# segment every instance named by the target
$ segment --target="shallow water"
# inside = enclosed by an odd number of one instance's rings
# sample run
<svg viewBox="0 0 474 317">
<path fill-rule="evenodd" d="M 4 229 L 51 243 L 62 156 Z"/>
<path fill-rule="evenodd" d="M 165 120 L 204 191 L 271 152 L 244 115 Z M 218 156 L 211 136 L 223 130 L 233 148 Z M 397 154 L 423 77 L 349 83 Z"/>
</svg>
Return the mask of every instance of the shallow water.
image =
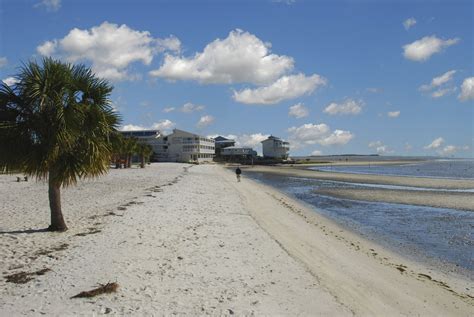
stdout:
<svg viewBox="0 0 474 317">
<path fill-rule="evenodd" d="M 405 256 L 443 268 L 470 275 L 474 272 L 474 213 L 456 210 L 388 203 L 359 201 L 335 198 L 314 193 L 314 189 L 323 188 L 344 188 L 356 186 L 360 189 L 363 184 L 354 185 L 350 183 L 326 181 L 253 172 L 248 172 L 245 176 L 274 187 L 315 207 L 318 211 L 342 225 Z"/>
<path fill-rule="evenodd" d="M 474 179 L 474 160 L 456 160 L 444 160 L 428 161 L 410 164 L 396 165 L 374 165 L 352 166 L 328 166 L 314 167 L 308 168 L 314 170 L 338 172 L 345 172 L 363 174 L 371 174 L 388 175 L 405 176 L 420 177 L 441 178 L 464 179 Z"/>
</svg>

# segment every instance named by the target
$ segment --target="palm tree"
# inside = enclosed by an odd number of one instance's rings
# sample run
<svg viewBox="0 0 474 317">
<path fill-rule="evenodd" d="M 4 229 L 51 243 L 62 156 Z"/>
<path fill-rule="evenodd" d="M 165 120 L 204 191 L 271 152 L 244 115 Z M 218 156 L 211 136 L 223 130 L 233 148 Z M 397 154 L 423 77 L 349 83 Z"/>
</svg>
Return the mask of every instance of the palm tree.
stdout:
<svg viewBox="0 0 474 317">
<path fill-rule="evenodd" d="M 60 188 L 77 183 L 78 179 L 102 175 L 108 171 L 112 150 L 110 135 L 115 131 L 119 121 L 119 116 L 113 110 L 110 104 L 110 95 L 112 88 L 106 81 L 98 78 L 89 69 L 82 65 L 73 65 L 47 58 L 42 61 L 42 66 L 33 61 L 23 66 L 17 76 L 18 82 L 10 87 L 4 83 L 0 86 L 0 169 L 9 172 L 21 172 L 39 179 L 48 179 L 51 216 L 51 224 L 48 229 L 52 231 L 66 231 L 67 227 L 62 214 L 60 196 Z"/>
<path fill-rule="evenodd" d="M 126 169 L 131 167 L 132 159 L 133 154 L 136 152 L 137 146 L 137 142 L 136 138 L 130 137 L 126 138 L 124 138 L 122 145 L 122 150 L 125 157 L 125 165 Z"/>
<path fill-rule="evenodd" d="M 141 160 L 140 167 L 144 169 L 146 161 L 148 161 L 153 152 L 153 149 L 151 145 L 147 144 L 140 143 L 138 144 L 137 145 L 137 153 L 140 157 Z"/>
</svg>

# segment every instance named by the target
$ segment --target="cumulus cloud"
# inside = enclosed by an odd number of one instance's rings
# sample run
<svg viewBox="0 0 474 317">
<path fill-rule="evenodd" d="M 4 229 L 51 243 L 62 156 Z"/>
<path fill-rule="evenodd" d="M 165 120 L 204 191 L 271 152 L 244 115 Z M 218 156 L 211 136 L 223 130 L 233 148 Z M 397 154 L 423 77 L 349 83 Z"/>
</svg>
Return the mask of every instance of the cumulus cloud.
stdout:
<svg viewBox="0 0 474 317">
<path fill-rule="evenodd" d="M 457 89 L 456 87 L 449 87 L 451 88 L 447 88 L 439 89 L 437 90 L 432 92 L 431 95 L 432 98 L 439 98 L 444 96 L 447 95 L 454 93 Z"/>
<path fill-rule="evenodd" d="M 266 105 L 271 104 L 275 104 L 288 99 L 293 99 L 305 95 L 310 94 L 319 87 L 326 85 L 326 79 L 316 74 L 310 76 L 306 76 L 300 73 L 301 74 L 284 76 L 279 79 L 275 82 L 269 85 L 253 89 L 248 88 L 240 91 L 234 91 L 233 95 L 233 99 L 238 102 L 246 104 L 262 104 Z"/>
<path fill-rule="evenodd" d="M 392 111 L 387 113 L 388 117 L 392 118 L 396 118 L 399 117 L 399 116 L 401 112 L 399 111 Z"/>
<path fill-rule="evenodd" d="M 303 118 L 308 116 L 309 114 L 309 110 L 301 103 L 299 103 L 294 105 L 289 108 L 289 116 L 291 116 L 297 118 Z"/>
<path fill-rule="evenodd" d="M 437 137 L 439 138 L 434 139 L 430 144 L 424 147 L 425 150 L 437 149 L 441 147 L 444 143 L 444 139 L 441 137 Z"/>
<path fill-rule="evenodd" d="M 428 60 L 433 54 L 441 52 L 442 50 L 459 42 L 458 38 L 449 39 L 445 40 L 439 38 L 434 35 L 430 36 L 426 36 L 421 39 L 409 44 L 403 46 L 404 51 L 403 53 L 404 57 L 408 59 L 413 61 L 422 62 Z"/>
<path fill-rule="evenodd" d="M 0 57 L 0 68 L 1 68 L 7 65 L 8 63 L 8 61 L 6 57 Z"/>
<path fill-rule="evenodd" d="M 368 147 L 376 150 L 377 153 L 382 155 L 385 154 L 389 154 L 394 152 L 391 148 L 379 141 L 373 141 L 368 144 Z"/>
<path fill-rule="evenodd" d="M 61 58 L 71 62 L 81 62 L 86 61 L 91 63 L 94 71 L 98 76 L 112 80 L 123 80 L 133 78 L 128 72 L 128 66 L 133 63 L 138 62 L 148 65 L 152 62 L 154 55 L 164 51 L 179 51 L 180 43 L 178 39 L 172 36 L 166 39 L 154 39 L 148 31 L 139 31 L 132 29 L 125 24 L 119 25 L 107 22 L 104 22 L 100 25 L 84 30 L 76 28 L 72 29 L 64 38 L 47 41 L 37 47 L 37 52 L 44 56 L 52 56 Z"/>
<path fill-rule="evenodd" d="M 19 80 L 17 78 L 13 77 L 8 77 L 2 80 L 6 85 L 11 86 L 19 82 Z"/>
<path fill-rule="evenodd" d="M 131 124 L 125 125 L 120 129 L 123 131 L 128 131 L 147 130 L 160 130 L 161 133 L 166 134 L 170 133 L 172 129 L 176 128 L 176 123 L 173 122 L 167 119 L 165 119 L 154 123 L 150 126 L 137 125 Z"/>
<path fill-rule="evenodd" d="M 416 24 L 417 22 L 415 18 L 411 17 L 412 18 L 409 18 L 403 22 L 403 25 L 406 30 L 408 30 Z"/>
<path fill-rule="evenodd" d="M 456 72 L 456 70 L 451 70 L 437 77 L 433 78 L 430 84 L 425 84 L 421 86 L 420 86 L 419 90 L 422 91 L 429 91 L 435 88 L 443 85 L 448 83 L 452 81 L 453 77 Z"/>
<path fill-rule="evenodd" d="M 121 131 L 133 131 L 146 130 L 147 128 L 143 126 L 131 124 L 127 124 L 127 125 L 122 126 Z"/>
<path fill-rule="evenodd" d="M 298 147 L 302 145 L 306 145 L 319 144 L 324 146 L 335 145 L 343 145 L 348 143 L 354 136 L 351 132 L 342 130 L 335 130 L 331 133 L 329 125 L 323 123 L 317 124 L 307 123 L 309 124 L 304 124 L 298 127 L 292 127 L 288 129 L 290 142 L 296 146 L 293 147 Z"/>
<path fill-rule="evenodd" d="M 61 6 L 61 0 L 42 0 L 42 1 L 34 5 L 35 8 L 39 7 L 43 7 L 44 8 L 48 11 L 50 11 L 54 12 L 59 10 Z"/>
<path fill-rule="evenodd" d="M 197 127 L 202 128 L 208 126 L 214 122 L 215 120 L 215 118 L 213 116 L 209 115 L 204 115 L 206 116 L 202 116 L 197 124 Z"/>
<path fill-rule="evenodd" d="M 356 115 L 360 113 L 364 104 L 365 103 L 361 100 L 359 100 L 347 99 L 340 103 L 333 102 L 328 105 L 324 110 L 323 112 L 328 114 L 331 115 L 346 115 L 344 114 L 352 115 Z"/>
<path fill-rule="evenodd" d="M 202 105 L 197 105 L 187 102 L 189 103 L 185 103 L 179 110 L 184 113 L 190 113 L 198 111 L 201 111 L 205 109 L 206 108 Z"/>
<path fill-rule="evenodd" d="M 474 100 L 474 77 L 470 77 L 465 79 L 464 80 L 461 87 L 461 93 L 458 97 L 461 101 Z"/>
<path fill-rule="evenodd" d="M 151 76 L 161 77 L 170 80 L 195 80 L 205 84 L 216 83 L 221 84 L 244 83 L 251 83 L 259 85 L 266 84 L 274 81 L 282 75 L 293 69 L 294 63 L 293 58 L 282 55 L 271 54 L 271 44 L 261 40 L 253 34 L 238 29 L 230 32 L 227 38 L 223 39 L 217 39 L 207 45 L 202 52 L 197 53 L 191 57 L 185 57 L 168 54 L 160 68 L 150 72 Z"/>
<path fill-rule="evenodd" d="M 463 146 L 448 145 L 438 150 L 437 153 L 442 156 L 448 156 L 453 155 L 461 151 L 467 151 L 471 148 L 467 145 Z"/>
<path fill-rule="evenodd" d="M 319 150 L 315 150 L 311 152 L 311 156 L 318 156 L 322 155 L 322 152 Z"/>
</svg>

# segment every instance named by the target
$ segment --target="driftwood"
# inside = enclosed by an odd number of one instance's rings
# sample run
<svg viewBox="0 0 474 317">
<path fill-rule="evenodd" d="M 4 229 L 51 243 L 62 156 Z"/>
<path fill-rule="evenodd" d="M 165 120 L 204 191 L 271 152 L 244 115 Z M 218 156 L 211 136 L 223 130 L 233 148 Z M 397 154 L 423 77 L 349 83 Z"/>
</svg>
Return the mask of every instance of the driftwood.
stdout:
<svg viewBox="0 0 474 317">
<path fill-rule="evenodd" d="M 87 291 L 80 292 L 80 293 L 76 295 L 71 297 L 72 298 L 88 298 L 95 297 L 95 296 L 107 293 L 112 293 L 116 292 L 119 286 L 118 284 L 114 282 L 115 283 L 100 284 L 99 283 L 100 287 Z"/>
</svg>

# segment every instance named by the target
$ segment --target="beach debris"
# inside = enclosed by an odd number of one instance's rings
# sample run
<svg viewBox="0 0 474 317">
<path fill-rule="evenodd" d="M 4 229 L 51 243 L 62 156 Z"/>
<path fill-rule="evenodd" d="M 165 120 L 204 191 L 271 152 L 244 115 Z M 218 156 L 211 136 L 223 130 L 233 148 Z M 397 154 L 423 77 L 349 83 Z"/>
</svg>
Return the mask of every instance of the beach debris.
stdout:
<svg viewBox="0 0 474 317">
<path fill-rule="evenodd" d="M 47 272 L 51 271 L 51 269 L 47 268 L 46 268 L 33 272 L 20 272 L 5 276 L 6 282 L 8 282 L 18 284 L 24 284 L 34 279 L 33 276 L 39 276 L 43 275 Z"/>
<path fill-rule="evenodd" d="M 93 228 L 89 228 L 89 232 L 86 232 L 75 234 L 75 236 L 84 236 L 92 234 L 100 233 L 102 231 L 98 229 L 91 227 Z"/>
<path fill-rule="evenodd" d="M 99 287 L 96 288 L 88 291 L 84 291 L 79 293 L 76 295 L 71 297 L 71 299 L 74 298 L 89 298 L 97 296 L 103 294 L 113 293 L 116 292 L 119 286 L 118 283 L 112 282 L 113 283 L 99 284 Z"/>
</svg>

